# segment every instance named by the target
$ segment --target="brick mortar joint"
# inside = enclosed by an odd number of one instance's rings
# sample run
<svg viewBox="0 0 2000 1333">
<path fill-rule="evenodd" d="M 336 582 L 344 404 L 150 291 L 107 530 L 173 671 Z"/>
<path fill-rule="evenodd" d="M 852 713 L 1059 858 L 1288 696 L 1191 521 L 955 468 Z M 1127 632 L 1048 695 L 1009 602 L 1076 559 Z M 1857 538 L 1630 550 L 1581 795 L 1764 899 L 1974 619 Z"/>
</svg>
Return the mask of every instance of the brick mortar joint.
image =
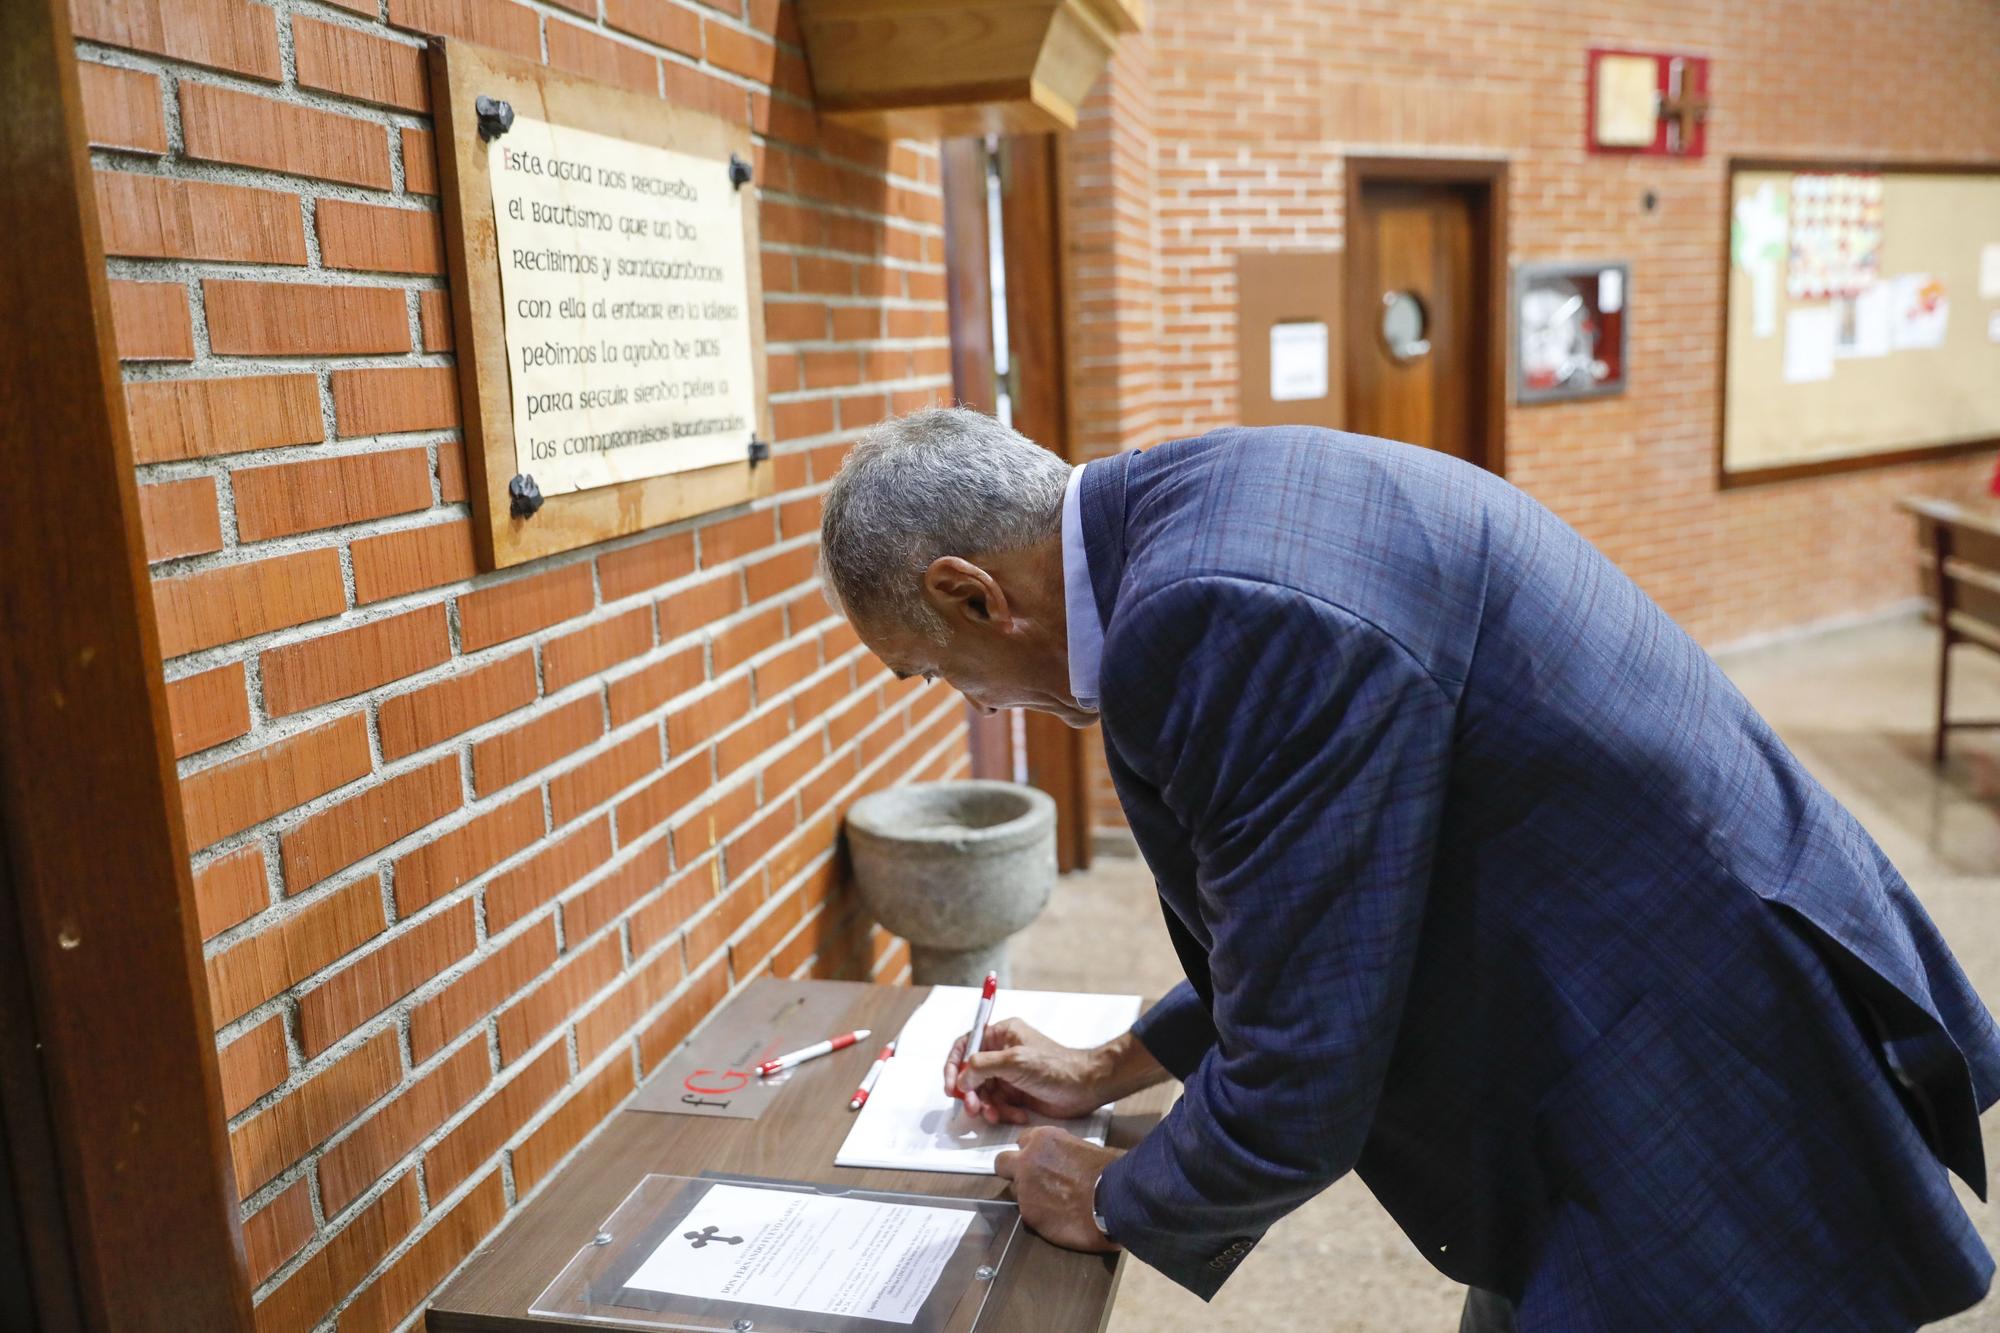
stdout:
<svg viewBox="0 0 2000 1333">
<path fill-rule="evenodd" d="M 114 63 L 105 57 L 116 55 L 119 67 L 155 73 L 173 72 L 182 83 L 249 94 L 277 103 L 340 115 L 347 118 L 399 128 L 430 129 L 430 116 L 420 112 L 344 97 L 339 94 L 302 86 L 296 82 L 289 23 L 281 23 L 278 29 L 281 81 L 275 82 L 169 55 L 114 46 L 77 36 L 77 52 L 95 63 Z M 265 0 L 264 6 L 283 16 L 288 10 L 280 0 Z"/>
<path fill-rule="evenodd" d="M 489 1082 L 485 1097 L 469 1103 L 436 1129 L 331 1219 L 321 1222 L 313 1239 L 262 1283 L 254 1294 L 257 1302 L 265 1300 L 406 1175 L 406 1167 L 421 1187 L 419 1224 L 343 1297 L 316 1328 L 332 1328 L 347 1305 L 390 1269 L 399 1258 L 429 1233 L 441 1215 L 450 1211 L 490 1178 L 492 1171 L 471 1170 L 443 1200 L 430 1198 L 422 1159 L 442 1138 L 499 1095 L 499 1086 Z M 544 1037 L 515 1063 L 523 1067 L 563 1039 L 562 1028 Z M 342 1138 L 325 1142 L 304 1160 L 316 1179 L 318 1160 Z M 434 1066 L 485 1036 L 476 1030 L 471 1038 L 426 1064 Z M 412 1079 L 406 1079 L 393 1092 L 407 1091 Z M 504 1146 L 499 1151 L 503 1156 L 512 1150 Z M 511 1204 L 502 1216 L 512 1216 Z"/>
<path fill-rule="evenodd" d="M 560 771 L 552 764 L 488 794 L 441 821 L 435 821 L 391 843 L 346 869 L 362 868 L 353 878 L 342 879 L 345 870 L 337 871 L 299 893 L 289 895 L 204 942 L 204 957 L 214 958 L 244 940 L 267 932 L 372 874 L 385 879 L 398 857 L 453 833 L 480 818 L 587 765 L 600 756 L 661 725 L 661 720 L 678 705 L 749 674 L 754 668 L 747 663 L 718 682 L 705 682 L 656 706 L 641 717 L 558 760 Z M 674 760 L 670 758 L 561 824 L 548 828 L 536 840 L 413 913 L 396 915 L 385 901 L 385 926 L 377 937 L 289 985 L 286 989 L 224 1025 L 218 1039 L 222 1045 L 259 1024 L 277 1009 L 321 987 L 336 970 L 341 971 L 468 898 L 482 902 L 487 886 L 603 817 L 614 816 L 617 806 L 640 787 L 655 780 Z M 197 858 L 200 869 L 250 844 L 277 837 L 315 813 L 382 784 L 363 777 L 204 850 Z M 427 750 L 398 760 L 392 777 L 426 768 L 449 753 L 468 758 L 477 740 L 535 720 L 509 716 Z M 571 897 L 613 874 L 663 838 L 672 827 L 664 822 L 628 844 L 616 844 L 613 857 L 564 891 Z M 768 707 L 786 704 L 866 655 L 858 648 L 773 696 Z M 712 790 L 676 813 L 696 812 L 733 794 L 748 782 L 761 780 L 763 768 L 757 767 L 721 791 Z M 593 677 L 539 715 L 546 716 L 602 688 Z M 880 683 L 873 681 L 847 692 L 850 702 Z M 786 790 L 788 800 L 814 776 L 810 772 Z M 704 749 L 740 729 L 740 725 L 702 742 Z M 789 730 L 780 745 L 789 746 L 805 729 Z M 837 750 L 817 767 L 823 768 L 842 751 Z M 510 941 L 517 932 L 511 925 L 505 934 Z"/>
<path fill-rule="evenodd" d="M 186 778 L 349 714 L 358 707 L 377 709 L 382 702 L 479 669 L 526 649 L 539 652 L 555 639 L 612 622 L 716 575 L 713 567 L 613 602 L 597 604 L 584 613 L 523 636 L 466 653 L 456 645 L 447 660 L 356 694 L 331 700 L 267 720 L 247 734 L 180 760 L 181 775 Z M 677 655 L 695 644 L 710 644 L 719 635 L 789 602 L 811 582 L 811 576 L 768 597 L 652 646 L 647 651 L 550 694 L 539 692 L 530 704 L 384 765 L 384 770 L 406 771 L 452 748 L 461 748 L 570 704 L 595 689 Z M 470 580 L 349 608 L 339 615 L 172 658 L 170 680 L 240 662 L 256 663 L 263 654 L 396 619 L 441 603 L 454 607 L 459 594 L 484 587 L 477 576 Z M 342 542 L 276 539 L 247 548 L 258 557 L 293 549 L 340 549 Z M 747 659 L 716 680 L 707 679 L 649 713 L 697 695 L 704 686 L 722 687 L 754 669 L 755 659 Z M 759 557 L 780 555 L 814 546 L 817 533 L 807 533 L 752 553 Z M 823 622 L 815 622 L 755 656 L 761 659 L 817 636 Z M 431 511 L 418 511 L 418 520 L 385 531 L 411 531 L 435 525 L 422 520 Z M 196 557 L 208 567 L 243 563 L 242 559 L 221 562 L 212 557 Z M 154 572 L 181 572 L 175 565 L 193 562 L 163 562 Z M 722 568 L 741 571 L 745 564 L 734 560 Z"/>
</svg>

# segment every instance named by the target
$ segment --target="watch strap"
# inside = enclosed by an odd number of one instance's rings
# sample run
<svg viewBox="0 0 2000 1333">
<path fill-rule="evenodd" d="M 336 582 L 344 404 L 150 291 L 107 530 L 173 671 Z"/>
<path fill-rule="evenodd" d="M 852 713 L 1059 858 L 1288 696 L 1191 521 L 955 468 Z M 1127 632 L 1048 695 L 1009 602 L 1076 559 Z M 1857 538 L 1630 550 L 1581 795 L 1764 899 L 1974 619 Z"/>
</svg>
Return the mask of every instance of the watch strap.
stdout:
<svg viewBox="0 0 2000 1333">
<path fill-rule="evenodd" d="M 1101 1194 L 1103 1176 L 1101 1172 L 1093 1188 L 1092 1205 L 1092 1221 L 1103 1236 L 1107 1239 L 1112 1239 L 1106 1222 L 1099 1205 L 1099 1198 Z"/>
</svg>

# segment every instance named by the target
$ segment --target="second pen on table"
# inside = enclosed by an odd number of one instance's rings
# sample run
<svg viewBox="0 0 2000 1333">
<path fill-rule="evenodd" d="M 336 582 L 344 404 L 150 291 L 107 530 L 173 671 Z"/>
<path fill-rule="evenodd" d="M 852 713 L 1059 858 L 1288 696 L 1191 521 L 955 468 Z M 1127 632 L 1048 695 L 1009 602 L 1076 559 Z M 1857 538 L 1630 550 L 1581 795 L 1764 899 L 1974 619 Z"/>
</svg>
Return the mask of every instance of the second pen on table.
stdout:
<svg viewBox="0 0 2000 1333">
<path fill-rule="evenodd" d="M 850 1101 L 850 1110 L 859 1110 L 866 1102 L 870 1093 L 880 1077 L 887 1061 L 895 1054 L 896 1042 L 891 1040 L 883 1049 L 871 1066 Z"/>
<path fill-rule="evenodd" d="M 870 1036 L 870 1030 L 864 1029 L 844 1033 L 804 1048 L 778 1056 L 757 1066 L 756 1072 L 759 1077 L 770 1077 L 811 1059 L 847 1048 Z"/>
</svg>

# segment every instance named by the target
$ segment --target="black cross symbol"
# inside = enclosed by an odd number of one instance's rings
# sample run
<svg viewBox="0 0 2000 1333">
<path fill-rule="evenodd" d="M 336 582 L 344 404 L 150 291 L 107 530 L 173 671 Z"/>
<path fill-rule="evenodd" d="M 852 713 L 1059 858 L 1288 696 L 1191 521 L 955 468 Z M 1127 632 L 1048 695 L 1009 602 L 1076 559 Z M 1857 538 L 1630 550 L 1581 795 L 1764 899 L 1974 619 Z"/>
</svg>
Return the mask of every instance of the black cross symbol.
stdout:
<svg viewBox="0 0 2000 1333">
<path fill-rule="evenodd" d="M 693 1231 L 684 1233 L 684 1238 L 690 1241 L 692 1248 L 700 1249 L 712 1242 L 734 1245 L 742 1242 L 743 1238 L 735 1236 L 720 1236 L 718 1227 L 710 1224 L 699 1232 Z"/>
</svg>

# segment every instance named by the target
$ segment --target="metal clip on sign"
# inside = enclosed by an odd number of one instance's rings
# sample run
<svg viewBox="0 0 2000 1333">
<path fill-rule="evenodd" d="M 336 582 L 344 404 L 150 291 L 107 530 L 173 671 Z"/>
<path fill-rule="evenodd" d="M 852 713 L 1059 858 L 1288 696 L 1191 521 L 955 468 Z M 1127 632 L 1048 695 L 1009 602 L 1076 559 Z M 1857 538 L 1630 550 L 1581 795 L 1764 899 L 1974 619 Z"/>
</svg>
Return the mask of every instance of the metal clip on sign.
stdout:
<svg viewBox="0 0 2000 1333">
<path fill-rule="evenodd" d="M 515 113 L 510 103 L 481 94 L 475 98 L 475 110 L 480 138 L 489 142 L 507 133 L 513 124 Z"/>
<path fill-rule="evenodd" d="M 509 482 L 510 512 L 514 517 L 524 519 L 532 517 L 544 504 L 545 499 L 533 477 L 525 473 L 515 475 Z"/>
</svg>

